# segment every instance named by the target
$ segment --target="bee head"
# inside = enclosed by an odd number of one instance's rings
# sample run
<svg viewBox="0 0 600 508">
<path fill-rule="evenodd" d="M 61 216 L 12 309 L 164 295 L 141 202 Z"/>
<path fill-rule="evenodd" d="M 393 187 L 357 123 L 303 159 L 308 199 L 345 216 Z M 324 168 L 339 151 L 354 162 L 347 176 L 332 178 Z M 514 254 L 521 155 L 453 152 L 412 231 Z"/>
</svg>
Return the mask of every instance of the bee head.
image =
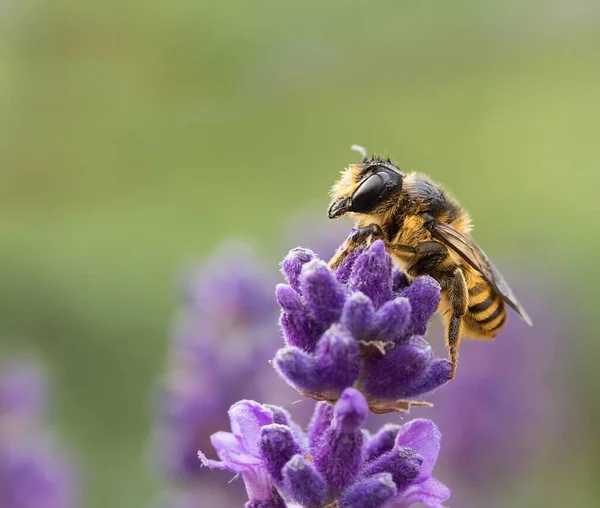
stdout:
<svg viewBox="0 0 600 508">
<path fill-rule="evenodd" d="M 393 206 L 402 190 L 403 179 L 406 175 L 402 172 L 389 160 L 375 156 L 368 158 L 364 148 L 353 145 L 352 148 L 360 152 L 362 156 L 360 163 L 351 165 L 343 171 L 340 178 L 331 190 L 332 201 L 328 213 L 330 219 L 341 217 L 347 213 L 365 214 L 382 212 Z"/>
</svg>

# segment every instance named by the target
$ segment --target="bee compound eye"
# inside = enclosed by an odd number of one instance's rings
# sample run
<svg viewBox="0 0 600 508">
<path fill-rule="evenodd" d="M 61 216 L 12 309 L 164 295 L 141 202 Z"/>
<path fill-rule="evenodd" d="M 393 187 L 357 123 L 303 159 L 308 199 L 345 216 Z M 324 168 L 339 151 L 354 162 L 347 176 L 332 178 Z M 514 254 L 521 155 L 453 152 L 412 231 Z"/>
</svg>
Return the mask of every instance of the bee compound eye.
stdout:
<svg viewBox="0 0 600 508">
<path fill-rule="evenodd" d="M 363 182 L 354 194 L 352 198 L 352 206 L 351 211 L 360 213 L 368 211 L 374 207 L 382 194 L 390 178 L 389 174 L 386 172 L 380 172 L 372 175 Z"/>
</svg>

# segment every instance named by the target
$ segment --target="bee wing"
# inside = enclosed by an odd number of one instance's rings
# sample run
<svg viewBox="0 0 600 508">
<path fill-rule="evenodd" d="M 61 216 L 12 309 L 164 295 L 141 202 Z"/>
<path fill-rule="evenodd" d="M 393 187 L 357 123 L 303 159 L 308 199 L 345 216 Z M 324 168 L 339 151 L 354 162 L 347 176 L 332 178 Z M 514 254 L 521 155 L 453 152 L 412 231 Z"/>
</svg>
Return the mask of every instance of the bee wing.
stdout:
<svg viewBox="0 0 600 508">
<path fill-rule="evenodd" d="M 481 273 L 484 278 L 504 300 L 508 304 L 520 315 L 527 324 L 532 325 L 531 319 L 523 307 L 518 301 L 513 292 L 499 271 L 492 263 L 486 255 L 476 243 L 469 237 L 467 237 L 451 225 L 445 223 L 441 223 L 436 221 L 431 228 L 432 234 L 457 253 L 471 266 L 476 270 Z"/>
</svg>

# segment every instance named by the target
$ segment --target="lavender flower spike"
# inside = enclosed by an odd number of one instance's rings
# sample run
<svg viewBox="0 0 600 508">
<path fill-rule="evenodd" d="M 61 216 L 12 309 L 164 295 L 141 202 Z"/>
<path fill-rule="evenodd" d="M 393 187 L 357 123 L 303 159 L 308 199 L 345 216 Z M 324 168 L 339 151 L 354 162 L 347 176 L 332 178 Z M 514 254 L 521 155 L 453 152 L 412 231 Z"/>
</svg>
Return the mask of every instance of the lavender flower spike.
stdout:
<svg viewBox="0 0 600 508">
<path fill-rule="evenodd" d="M 0 366 L 0 508 L 73 508 L 78 502 L 75 470 L 69 460 L 46 432 L 44 428 L 45 410 L 46 406 L 45 377 L 36 364 L 7 363 Z"/>
<path fill-rule="evenodd" d="M 407 411 L 412 405 L 428 405 L 412 399 L 424 396 L 449 380 L 450 364 L 446 359 L 436 359 L 430 346 L 423 338 L 429 320 L 440 302 L 440 285 L 430 277 L 419 277 L 411 283 L 395 268 L 381 241 L 376 241 L 372 245 L 354 250 L 334 272 L 312 252 L 299 248 L 292 250 L 281 265 L 288 284 L 277 286 L 276 296 L 282 310 L 280 324 L 287 345 L 276 353 L 274 365 L 280 375 L 302 395 L 323 401 L 336 402 L 345 388 L 355 387 L 364 394 L 372 412 Z"/>
<path fill-rule="evenodd" d="M 353 388 L 347 388 L 332 409 L 325 401 L 318 404 L 306 437 L 303 431 L 288 419 L 287 424 L 272 422 L 281 409 L 248 401 L 235 403 L 230 412 L 233 433 L 219 432 L 213 436 L 213 442 L 222 462 L 210 461 L 200 452 L 200 458 L 205 465 L 222 468 L 242 474 L 250 497 L 247 507 L 269 507 L 302 506 L 308 508 L 325 508 L 329 506 L 344 508 L 407 508 L 418 503 L 430 508 L 443 508 L 441 503 L 450 497 L 450 489 L 431 476 L 440 448 L 440 433 L 433 423 L 427 420 L 415 420 L 402 426 L 388 425 L 370 439 L 363 428 L 368 412 L 367 402 L 362 393 Z"/>
</svg>

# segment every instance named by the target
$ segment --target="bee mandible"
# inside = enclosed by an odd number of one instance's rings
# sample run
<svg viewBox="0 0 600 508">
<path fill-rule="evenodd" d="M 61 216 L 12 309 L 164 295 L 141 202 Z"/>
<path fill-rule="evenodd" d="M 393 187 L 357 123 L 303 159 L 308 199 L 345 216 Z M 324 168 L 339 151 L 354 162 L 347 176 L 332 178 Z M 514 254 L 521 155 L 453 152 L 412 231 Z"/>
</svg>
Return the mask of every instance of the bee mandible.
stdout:
<svg viewBox="0 0 600 508">
<path fill-rule="evenodd" d="M 493 339 L 506 323 L 506 304 L 511 307 L 531 326 L 532 321 L 500 273 L 470 235 L 472 227 L 469 214 L 441 185 L 434 182 L 426 175 L 414 172 L 404 173 L 392 161 L 375 156 L 369 158 L 364 147 L 353 145 L 353 149 L 360 152 L 362 157 L 359 163 L 349 165 L 332 188 L 329 218 L 333 219 L 349 214 L 354 220 L 356 229 L 329 263 L 332 269 L 337 268 L 349 253 L 360 245 L 379 239 L 383 240 L 392 259 L 412 278 L 426 274 L 437 280 L 442 289 L 442 298 L 438 310 L 442 315 L 446 328 L 446 345 L 452 366 L 451 377 L 456 373 L 459 348 L 463 335 L 476 339 Z"/>
</svg>

